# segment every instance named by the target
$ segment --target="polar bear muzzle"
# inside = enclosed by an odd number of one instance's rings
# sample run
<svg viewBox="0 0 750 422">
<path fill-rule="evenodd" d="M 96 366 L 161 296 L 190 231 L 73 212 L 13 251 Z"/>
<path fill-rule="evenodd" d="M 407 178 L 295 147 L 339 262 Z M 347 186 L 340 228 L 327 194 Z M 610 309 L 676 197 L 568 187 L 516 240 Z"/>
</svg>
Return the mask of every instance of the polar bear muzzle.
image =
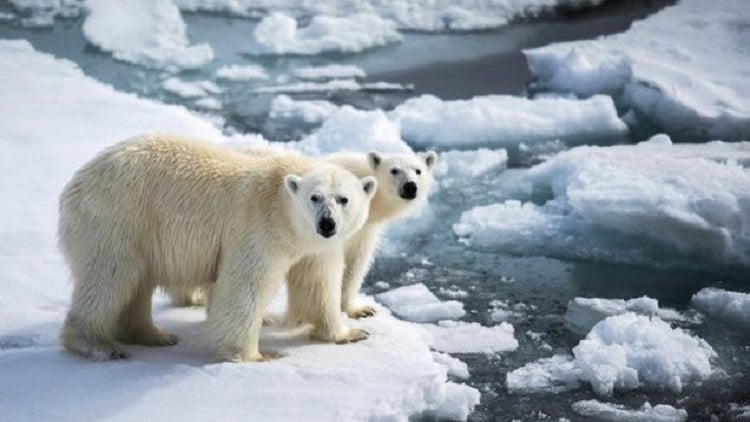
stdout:
<svg viewBox="0 0 750 422">
<path fill-rule="evenodd" d="M 417 184 L 413 181 L 408 181 L 401 186 L 399 190 L 399 196 L 404 199 L 408 200 L 412 200 L 416 198 L 418 189 Z"/>
</svg>

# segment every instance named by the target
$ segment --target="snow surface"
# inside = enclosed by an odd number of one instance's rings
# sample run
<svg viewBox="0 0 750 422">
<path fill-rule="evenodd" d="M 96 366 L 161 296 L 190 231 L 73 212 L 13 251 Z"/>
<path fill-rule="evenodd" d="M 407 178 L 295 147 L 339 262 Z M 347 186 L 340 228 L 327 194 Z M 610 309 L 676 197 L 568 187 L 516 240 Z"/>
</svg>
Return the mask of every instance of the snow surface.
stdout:
<svg viewBox="0 0 750 422">
<path fill-rule="evenodd" d="M 564 355 L 558 355 L 531 363 L 508 373 L 506 383 L 510 391 L 562 391 L 576 387 L 576 380 L 588 383 L 598 395 L 611 395 L 615 390 L 624 391 L 636 389 L 657 390 L 680 392 L 687 383 L 708 379 L 714 371 L 711 362 L 717 355 L 709 344 L 679 328 L 673 328 L 666 322 L 657 317 L 650 317 L 629 312 L 609 317 L 595 325 L 585 338 L 573 350 L 574 358 Z"/>
<path fill-rule="evenodd" d="M 681 422 L 686 420 L 688 415 L 687 411 L 664 404 L 658 404 L 652 407 L 649 402 L 645 402 L 639 409 L 629 409 L 622 405 L 597 401 L 598 400 L 582 400 L 572 404 L 572 409 L 579 414 L 602 421 L 629 422 Z"/>
<path fill-rule="evenodd" d="M 750 294 L 746 293 L 729 291 L 716 288 L 705 288 L 693 295 L 691 303 L 694 308 L 710 316 L 724 321 L 742 326 L 746 328 L 750 328 Z"/>
<path fill-rule="evenodd" d="M 658 300 L 645 296 L 639 298 L 623 299 L 585 298 L 577 297 L 568 302 L 565 318 L 566 325 L 574 331 L 580 333 L 586 333 L 600 321 L 610 316 L 622 314 L 626 312 L 633 312 L 637 314 L 657 316 L 664 320 L 677 321 L 688 321 L 685 317 L 675 310 L 666 308 L 660 308 Z"/>
<path fill-rule="evenodd" d="M 404 139 L 420 146 L 435 146 L 459 148 L 482 147 L 502 147 L 517 146 L 522 143 L 536 143 L 553 140 L 559 140 L 573 144 L 612 142 L 626 140 L 628 130 L 624 122 L 619 119 L 612 99 L 606 96 L 596 96 L 583 100 L 564 98 L 546 98 L 532 99 L 503 95 L 478 96 L 468 100 L 443 101 L 433 95 L 425 95 L 410 99 L 397 107 L 389 114 L 400 123 Z"/>
<path fill-rule="evenodd" d="M 514 0 L 382 0 L 375 1 L 361 0 L 324 0 L 300 2 L 295 0 L 175 0 L 182 10 L 205 10 L 226 12 L 244 16 L 253 16 L 260 10 L 296 14 L 301 16 L 318 15 L 343 15 L 361 12 L 374 14 L 393 21 L 402 29 L 426 31 L 440 31 L 449 30 L 456 31 L 484 29 L 503 26 L 514 20 L 533 16 L 556 7 L 580 8 L 598 5 L 605 0 L 529 0 L 521 2 Z"/>
<path fill-rule="evenodd" d="M 0 179 L 14 182 L 0 184 L 0 277 L 3 281 L 3 293 L 0 297 L 0 407 L 3 419 L 70 420 L 98 419 L 105 413 L 109 420 L 135 420 L 158 414 L 171 419 L 272 420 L 280 419 L 353 420 L 373 419 L 403 420 L 413 415 L 429 415 L 436 418 L 465 419 L 479 400 L 479 391 L 467 386 L 448 382 L 445 365 L 434 360 L 420 326 L 395 319 L 385 308 L 374 317 L 357 324 L 372 333 L 366 342 L 344 346 L 309 342 L 303 333 L 270 328 L 263 331 L 261 349 L 281 351 L 282 358 L 261 364 L 215 363 L 200 336 L 204 315 L 201 310 L 170 308 L 163 299 L 155 301 L 156 324 L 182 337 L 180 345 L 162 349 L 131 347 L 132 358 L 126 361 L 95 364 L 61 351 L 56 337 L 67 309 L 71 287 L 65 266 L 56 248 L 57 196 L 75 170 L 107 145 L 147 131 L 167 130 L 229 143 L 215 127 L 181 107 L 165 105 L 124 94 L 85 76 L 73 63 L 34 51 L 26 41 L 0 41 L 0 78 L 6 83 L 0 93 Z M 242 137 L 243 144 L 266 142 L 258 137 Z M 163 403 L 179 403 L 183 405 L 165 407 Z"/>
<path fill-rule="evenodd" d="M 408 321 L 417 322 L 435 322 L 448 319 L 458 319 L 462 317 L 466 314 L 463 307 L 463 303 L 455 300 L 443 301 L 439 300 L 423 283 L 417 283 L 412 285 L 399 287 L 375 296 L 376 300 L 385 305 L 399 317 Z"/>
<path fill-rule="evenodd" d="M 448 371 L 448 375 L 455 378 L 463 380 L 468 379 L 470 374 L 469 375 L 468 365 L 460 360 L 449 355 L 445 353 L 437 352 L 433 352 L 432 354 L 435 361 L 440 364 L 446 367 Z"/>
<path fill-rule="evenodd" d="M 111 52 L 114 58 L 140 65 L 171 70 L 200 68 L 213 59 L 213 52 L 209 44 L 190 45 L 186 33 L 186 25 L 182 18 L 179 10 L 171 0 L 131 0 L 127 1 L 89 0 L 86 4 L 88 13 L 83 25 L 83 34 L 89 42 L 107 52 Z"/>
<path fill-rule="evenodd" d="M 321 16 L 314 16 L 307 26 L 299 28 L 297 22 L 294 18 L 281 13 L 273 13 L 262 20 L 255 29 L 255 37 L 251 52 L 255 54 L 265 54 L 282 55 L 286 54 L 309 55 L 314 55 L 326 52 L 354 53 L 400 41 L 402 37 L 392 22 L 381 18 L 376 15 L 364 13 L 352 14 L 345 17 Z"/>
<path fill-rule="evenodd" d="M 655 123 L 665 131 L 680 138 L 703 140 L 748 140 L 750 135 L 750 100 L 746 94 L 750 89 L 746 60 L 750 36 L 744 25 L 750 18 L 750 9 L 743 1 L 717 0 L 707 8 L 703 0 L 683 0 L 634 24 L 624 33 L 594 40 L 562 43 L 525 51 L 530 70 L 536 76 L 538 88 L 586 96 L 599 93 L 614 94 L 624 108 L 636 111 L 639 117 Z"/>
<path fill-rule="evenodd" d="M 520 172 L 515 183 L 540 192 L 549 192 L 550 198 L 542 204 L 513 200 L 476 207 L 463 213 L 453 228 L 464 244 L 481 248 L 501 249 L 524 254 L 535 254 L 662 266 L 694 265 L 698 262 L 709 265 L 750 266 L 750 163 L 750 142 L 732 143 L 714 142 L 697 145 L 673 145 L 668 137 L 660 135 L 637 145 L 603 147 L 578 147 L 559 154 L 541 164 Z"/>
<path fill-rule="evenodd" d="M 226 80 L 235 81 L 264 80 L 270 78 L 261 65 L 228 65 L 217 69 L 216 74 L 217 78 Z"/>
<path fill-rule="evenodd" d="M 305 67 L 299 68 L 294 71 L 294 76 L 300 79 L 313 80 L 327 79 L 344 78 L 364 78 L 366 75 L 365 71 L 358 67 L 353 65 L 347 65 L 334 64 L 330 65 L 313 67 Z"/>
<path fill-rule="evenodd" d="M 515 338 L 513 326 L 505 322 L 494 326 L 488 327 L 475 323 L 460 321 L 447 321 L 440 321 L 437 325 L 427 324 L 422 325 L 427 334 L 428 344 L 435 350 L 447 353 L 485 353 L 508 352 L 516 350 L 519 344 Z"/>
</svg>

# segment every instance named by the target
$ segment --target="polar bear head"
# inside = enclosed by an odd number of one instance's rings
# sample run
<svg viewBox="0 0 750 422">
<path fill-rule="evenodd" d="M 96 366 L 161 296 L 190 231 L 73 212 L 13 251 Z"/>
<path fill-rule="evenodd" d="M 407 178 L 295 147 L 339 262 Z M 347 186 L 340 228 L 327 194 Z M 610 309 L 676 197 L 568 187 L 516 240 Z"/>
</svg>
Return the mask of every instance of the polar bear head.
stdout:
<svg viewBox="0 0 750 422">
<path fill-rule="evenodd" d="M 368 152 L 367 157 L 368 162 L 378 182 L 378 199 L 388 207 L 389 214 L 397 215 L 402 214 L 423 201 L 427 198 L 432 180 L 432 170 L 437 160 L 437 155 L 433 150 L 424 153 L 412 154 L 386 154 L 375 152 Z"/>
<path fill-rule="evenodd" d="M 292 199 L 295 208 L 296 226 L 314 239 L 344 239 L 363 226 L 368 217 L 370 201 L 377 188 L 377 181 L 375 177 L 369 176 L 359 179 L 348 171 L 334 165 L 322 164 L 301 176 L 293 174 L 287 175 L 284 179 L 284 183 Z"/>
</svg>

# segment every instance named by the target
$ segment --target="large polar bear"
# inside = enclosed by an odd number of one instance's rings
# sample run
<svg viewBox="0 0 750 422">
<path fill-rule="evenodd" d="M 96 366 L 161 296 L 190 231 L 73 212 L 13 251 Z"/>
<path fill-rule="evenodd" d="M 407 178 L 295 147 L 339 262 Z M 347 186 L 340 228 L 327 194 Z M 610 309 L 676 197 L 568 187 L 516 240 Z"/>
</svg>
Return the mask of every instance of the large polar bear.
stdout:
<svg viewBox="0 0 750 422">
<path fill-rule="evenodd" d="M 291 266 L 308 254 L 326 266 L 333 288 L 340 290 L 343 267 L 343 241 L 365 223 L 377 183 L 374 177 L 358 178 L 341 167 L 297 155 L 256 157 L 223 149 L 216 145 L 162 133 L 133 138 L 108 148 L 77 172 L 62 193 L 60 201 L 59 243 L 75 282 L 71 306 L 60 337 L 67 349 L 99 360 L 126 357 L 120 342 L 157 346 L 176 344 L 176 337 L 159 331 L 152 322 L 151 299 L 156 286 L 178 286 L 190 289 L 211 287 L 212 293 L 206 326 L 219 359 L 238 361 L 263 361 L 257 345 L 265 308 Z M 361 340 L 367 336 L 362 330 L 346 328 L 335 305 L 323 337 L 340 342 Z"/>
<path fill-rule="evenodd" d="M 354 319 L 373 315 L 376 311 L 372 307 L 358 303 L 357 299 L 360 288 L 371 263 L 380 235 L 387 224 L 409 213 L 427 198 L 432 178 L 432 170 L 437 159 L 437 153 L 430 151 L 422 154 L 345 153 L 335 154 L 322 158 L 326 161 L 340 166 L 360 177 L 375 176 L 378 182 L 378 188 L 371 202 L 368 220 L 362 228 L 346 240 L 345 255 L 345 267 L 341 292 L 332 296 L 330 276 L 325 261 L 310 257 L 302 260 L 293 266 L 287 275 L 288 287 L 288 304 L 287 321 L 291 323 L 308 322 L 314 325 L 313 337 L 325 338 L 324 334 L 329 330 L 325 322 L 332 320 L 328 314 L 331 308 L 321 309 L 321 304 L 332 302 L 340 305 L 342 310 Z M 176 305 L 196 305 L 202 302 L 201 293 L 191 290 L 169 288 L 167 292 Z M 251 148 L 244 152 L 253 156 L 294 155 L 298 153 L 268 148 Z"/>
</svg>

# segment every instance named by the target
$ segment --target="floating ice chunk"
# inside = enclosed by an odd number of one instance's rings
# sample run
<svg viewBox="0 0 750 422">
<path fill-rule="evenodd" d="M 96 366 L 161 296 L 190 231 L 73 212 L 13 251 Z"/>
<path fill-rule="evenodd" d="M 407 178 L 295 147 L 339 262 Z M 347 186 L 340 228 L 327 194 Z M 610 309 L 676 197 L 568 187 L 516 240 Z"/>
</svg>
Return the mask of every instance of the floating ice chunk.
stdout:
<svg viewBox="0 0 750 422">
<path fill-rule="evenodd" d="M 577 297 L 568 302 L 565 318 L 566 324 L 574 331 L 580 333 L 586 333 L 595 325 L 600 321 L 610 316 L 622 314 L 628 311 L 643 315 L 654 315 L 666 320 L 673 320 L 684 321 L 688 320 L 675 310 L 659 307 L 658 300 L 645 296 L 626 300 L 624 299 L 585 298 Z"/>
<path fill-rule="evenodd" d="M 279 95 L 272 101 L 269 116 L 273 118 L 300 119 L 309 124 L 318 123 L 323 121 L 340 109 L 337 105 L 325 100 L 307 100 L 297 101 L 286 95 Z"/>
<path fill-rule="evenodd" d="M 186 26 L 177 7 L 169 0 L 136 0 L 121 2 L 106 0 L 92 0 L 87 2 L 88 14 L 83 25 L 83 33 L 88 41 L 105 51 L 111 52 L 116 59 L 150 67 L 170 69 L 195 69 L 203 66 L 213 59 L 213 51 L 207 43 L 190 46 L 186 33 Z"/>
<path fill-rule="evenodd" d="M 385 305 L 400 317 L 408 321 L 419 322 L 434 322 L 447 319 L 457 319 L 463 317 L 465 314 L 462 303 L 454 300 L 446 301 L 441 301 L 422 283 L 415 284 L 401 287 L 376 295 L 376 299 Z"/>
<path fill-rule="evenodd" d="M 543 358 L 537 361 L 529 363 L 522 367 L 508 373 L 506 380 L 506 385 L 509 391 L 514 392 L 553 392 L 557 393 L 575 389 L 580 386 L 581 370 L 571 355 L 558 354 L 548 358 Z"/>
<path fill-rule="evenodd" d="M 615 93 L 622 107 L 634 110 L 669 133 L 690 140 L 707 140 L 711 139 L 742 140 L 750 131 L 750 100 L 745 93 L 750 92 L 750 80 L 746 74 L 746 62 L 737 59 L 736 44 L 748 42 L 746 35 L 737 29 L 737 21 L 750 18 L 745 4 L 731 0 L 718 0 L 707 10 L 702 0 L 686 0 L 666 8 L 633 25 L 624 33 L 595 40 L 563 43 L 525 51 L 531 72 L 536 76 L 538 88 L 587 96 L 598 93 Z"/>
<path fill-rule="evenodd" d="M 508 157 L 507 151 L 503 149 L 492 150 L 484 148 L 466 151 L 454 150 L 445 151 L 440 153 L 440 158 L 434 168 L 433 175 L 439 186 L 445 188 L 468 182 L 473 183 L 477 178 L 487 174 L 493 174 L 506 168 Z"/>
<path fill-rule="evenodd" d="M 624 314 L 607 318 L 596 325 L 586 337 L 573 350 L 576 361 L 582 372 L 581 379 L 590 383 L 594 391 L 601 395 L 610 395 L 615 390 L 629 390 L 640 388 L 680 392 L 685 384 L 706 379 L 713 373 L 711 360 L 717 356 L 711 346 L 703 340 L 693 336 L 678 328 L 672 329 L 670 325 L 657 317 L 646 317 L 629 312 Z"/>
<path fill-rule="evenodd" d="M 298 28 L 297 21 L 292 17 L 279 13 L 273 13 L 262 20 L 255 29 L 255 44 L 250 52 L 257 54 L 292 54 L 311 55 L 333 51 L 347 53 L 353 53 L 399 41 L 402 39 L 393 22 L 383 19 L 376 15 L 364 13 L 351 14 L 344 17 L 324 16 L 314 16 L 307 27 Z"/>
<path fill-rule="evenodd" d="M 162 81 L 162 86 L 166 91 L 183 98 L 188 98 L 186 99 L 208 96 L 206 95 L 220 93 L 221 89 L 217 85 L 210 81 L 185 81 L 176 77 L 172 77 Z"/>
<path fill-rule="evenodd" d="M 220 110 L 223 104 L 218 99 L 205 97 L 207 98 L 202 98 L 195 101 L 194 104 L 197 107 L 206 110 Z"/>
<path fill-rule="evenodd" d="M 234 81 L 264 80 L 270 78 L 261 65 L 228 65 L 217 69 L 216 74 L 217 78 Z"/>
<path fill-rule="evenodd" d="M 401 123 L 402 137 L 421 146 L 436 146 L 460 148 L 481 147 L 516 147 L 521 143 L 531 144 L 557 139 L 578 143 L 619 141 L 625 139 L 628 130 L 624 122 L 620 120 L 611 98 L 604 96 L 597 96 L 584 100 L 564 98 L 552 98 L 530 99 L 514 96 L 495 95 L 475 97 L 469 100 L 443 101 L 431 94 L 407 100 L 389 114 Z"/>
<path fill-rule="evenodd" d="M 433 349 L 447 353 L 484 353 L 507 352 L 515 350 L 518 346 L 518 341 L 514 338 L 514 327 L 506 322 L 490 327 L 486 327 L 479 324 L 459 321 L 440 321 L 438 325 L 424 324 L 422 326 L 428 334 L 428 343 Z"/>
<path fill-rule="evenodd" d="M 262 87 L 255 89 L 256 93 L 294 93 L 317 92 L 340 91 L 357 91 L 361 90 L 380 91 L 395 91 L 412 89 L 411 87 L 393 83 L 381 82 L 361 84 L 352 79 L 335 79 L 324 82 L 302 82 Z"/>
<path fill-rule="evenodd" d="M 451 356 L 445 353 L 437 352 L 432 353 L 434 359 L 437 363 L 442 365 L 446 367 L 448 371 L 448 375 L 463 380 L 469 378 L 469 372 L 467 364 L 458 359 Z"/>
<path fill-rule="evenodd" d="M 650 402 L 646 402 L 638 409 L 629 409 L 622 405 L 596 401 L 598 400 L 583 400 L 573 403 L 571 406 L 574 411 L 581 415 L 603 421 L 628 422 L 681 422 L 686 420 L 688 415 L 687 411 L 664 404 L 659 404 L 655 406 L 651 406 Z"/>
<path fill-rule="evenodd" d="M 714 288 L 705 288 L 693 295 L 691 303 L 693 307 L 702 312 L 712 317 L 729 322 L 739 324 L 745 327 L 750 327 L 750 294 L 730 291 Z"/>
<path fill-rule="evenodd" d="M 453 230 L 465 244 L 482 248 L 501 249 L 524 254 L 537 254 L 663 266 L 686 265 L 750 265 L 750 170 L 741 166 L 750 164 L 750 142 L 730 143 L 714 142 L 698 145 L 673 145 L 660 136 L 652 141 L 634 145 L 606 147 L 579 147 L 559 154 L 550 160 L 519 173 L 515 183 L 532 185 L 552 197 L 542 205 L 514 200 L 478 207 L 463 213 Z"/>
<path fill-rule="evenodd" d="M 440 287 L 438 291 L 441 294 L 450 298 L 455 299 L 464 298 L 468 296 L 468 292 L 459 288 L 456 286 L 451 286 L 448 288 Z"/>
<path fill-rule="evenodd" d="M 364 78 L 366 75 L 365 71 L 358 67 L 353 65 L 345 65 L 334 64 L 330 65 L 313 67 L 305 67 L 294 70 L 294 76 L 300 79 L 312 80 L 346 78 L 344 79 L 358 78 Z"/>
<path fill-rule="evenodd" d="M 328 154 L 343 151 L 360 151 L 365 152 L 373 150 L 384 152 L 411 152 L 409 146 L 401 139 L 398 126 L 389 120 L 383 110 L 364 111 L 355 109 L 349 106 L 343 106 L 328 118 L 318 130 L 298 143 L 296 147 L 304 152 L 312 154 Z"/>
<path fill-rule="evenodd" d="M 480 402 L 481 396 L 478 390 L 463 384 L 449 382 L 445 384 L 445 397 L 443 401 L 437 405 L 433 406 L 424 413 L 437 420 L 455 420 L 459 421 L 466 420 L 473 409 Z"/>
</svg>

